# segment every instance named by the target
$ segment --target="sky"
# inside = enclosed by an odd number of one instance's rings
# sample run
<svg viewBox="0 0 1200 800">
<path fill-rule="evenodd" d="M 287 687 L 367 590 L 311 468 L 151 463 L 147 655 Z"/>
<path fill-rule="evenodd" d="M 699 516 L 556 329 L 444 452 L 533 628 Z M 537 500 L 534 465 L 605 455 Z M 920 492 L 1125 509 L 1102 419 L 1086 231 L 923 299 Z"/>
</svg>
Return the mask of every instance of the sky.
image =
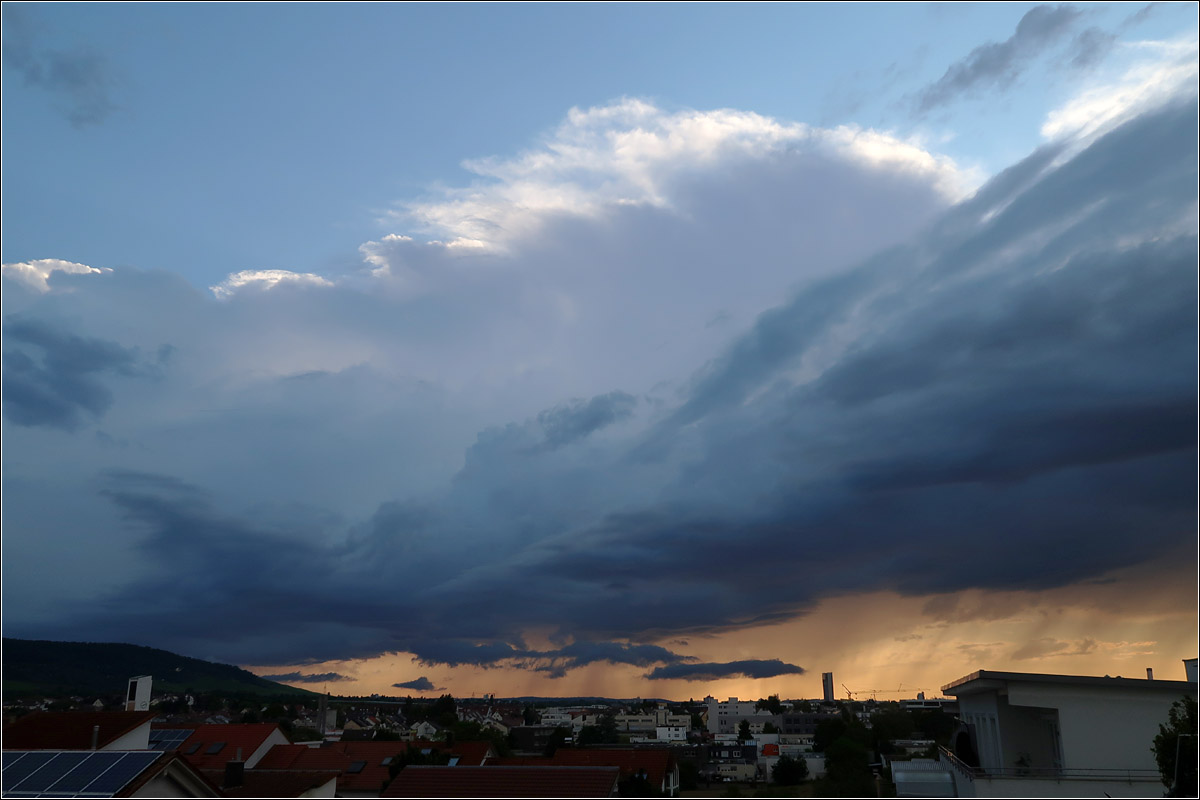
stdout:
<svg viewBox="0 0 1200 800">
<path fill-rule="evenodd" d="M 144 644 L 339 693 L 649 697 L 816 697 L 827 670 L 842 691 L 893 699 L 940 687 L 977 669 L 1178 678 L 1197 649 L 1197 17 L 1195 4 L 487 4 L 5 4 L 3 10 L 3 635 Z"/>
</svg>

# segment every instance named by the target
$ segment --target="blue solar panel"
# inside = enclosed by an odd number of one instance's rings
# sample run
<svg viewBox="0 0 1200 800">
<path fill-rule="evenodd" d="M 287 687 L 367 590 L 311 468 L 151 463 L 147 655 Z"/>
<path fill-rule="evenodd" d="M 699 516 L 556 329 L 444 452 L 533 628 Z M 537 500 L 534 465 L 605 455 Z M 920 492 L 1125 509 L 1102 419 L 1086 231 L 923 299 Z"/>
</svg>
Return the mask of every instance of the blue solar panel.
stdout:
<svg viewBox="0 0 1200 800">
<path fill-rule="evenodd" d="M 57 753 L 48 750 L 47 752 L 28 752 L 18 753 L 19 757 L 10 761 L 6 758 L 3 769 L 3 791 L 5 795 L 16 790 L 17 785 L 51 760 Z M 13 753 L 5 753 L 6 757 Z"/>
<path fill-rule="evenodd" d="M 84 754 L 86 761 L 77 765 L 72 771 L 53 784 L 46 784 L 43 791 L 74 793 L 82 791 L 97 778 L 113 767 L 124 757 L 124 753 L 119 752 L 98 751 Z"/>
<path fill-rule="evenodd" d="M 149 738 L 149 742 L 150 746 L 160 749 L 176 749 L 193 734 L 193 730 L 189 729 L 152 729 Z"/>
<path fill-rule="evenodd" d="M 54 754 L 52 759 L 14 787 L 18 791 L 44 791 L 68 774 L 92 756 L 92 752 L 59 752 Z"/>
<path fill-rule="evenodd" d="M 142 773 L 163 754 L 159 751 L 46 751 L 33 752 L 11 751 L 6 753 L 3 774 L 3 793 L 5 797 L 111 797 Z"/>
<path fill-rule="evenodd" d="M 153 751 L 138 751 L 125 753 L 121 761 L 105 772 L 84 788 L 81 792 L 89 795 L 98 794 L 106 796 L 112 796 L 144 771 L 161 756 L 161 752 Z"/>
</svg>

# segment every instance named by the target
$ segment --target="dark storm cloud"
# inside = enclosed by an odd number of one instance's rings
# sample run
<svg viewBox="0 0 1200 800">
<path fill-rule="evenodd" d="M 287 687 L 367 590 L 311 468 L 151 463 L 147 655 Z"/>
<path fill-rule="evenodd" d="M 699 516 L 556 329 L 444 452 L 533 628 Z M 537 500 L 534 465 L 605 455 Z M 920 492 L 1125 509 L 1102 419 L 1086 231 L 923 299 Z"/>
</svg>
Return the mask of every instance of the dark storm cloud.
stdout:
<svg viewBox="0 0 1200 800">
<path fill-rule="evenodd" d="M 1040 5 L 1027 12 L 1019 22 L 1013 35 L 1003 42 L 993 42 L 978 46 L 963 59 L 951 65 L 940 79 L 924 89 L 917 96 L 916 107 L 919 112 L 925 113 L 979 89 L 1008 86 L 1021 74 L 1030 60 L 1066 33 L 1080 15 L 1079 11 L 1069 6 Z"/>
<path fill-rule="evenodd" d="M 333 672 L 314 674 L 303 674 L 299 672 L 291 672 L 289 673 L 262 675 L 259 677 L 269 680 L 286 683 L 310 683 L 314 684 L 319 683 L 345 681 L 350 679 L 349 677 Z"/>
<path fill-rule="evenodd" d="M 267 665 L 405 651 L 426 664 L 519 666 L 553 676 L 594 662 L 652 667 L 653 678 L 766 674 L 771 662 L 700 665 L 649 643 L 790 620 L 835 595 L 882 589 L 915 595 L 955 593 L 966 588 L 1039 590 L 1103 577 L 1107 571 L 1177 552 L 1194 556 L 1196 404 L 1196 103 L 1189 100 L 1134 119 L 1074 153 L 1051 145 L 999 175 L 915 240 L 808 284 L 755 322 L 682 388 L 672 387 L 640 405 L 610 387 L 595 396 L 482 430 L 446 489 L 381 504 L 373 516 L 348 531 L 333 521 L 303 539 L 289 526 L 220 510 L 205 491 L 160 476 L 110 472 L 101 488 L 137 532 L 151 567 L 54 630 L 6 619 L 6 633 L 136 641 L 199 656 Z M 554 646 L 539 650 L 525 644 L 530 631 L 544 631 Z M 986 610 L 945 607 L 945 618 L 986 615 Z M 306 438 L 303 431 L 277 446 L 288 455 Z"/>
<path fill-rule="evenodd" d="M 440 691 L 441 687 L 435 687 L 431 681 L 426 676 L 422 676 L 416 679 L 400 683 L 394 683 L 392 687 L 404 689 L 409 689 L 417 691 Z"/>
<path fill-rule="evenodd" d="M 401 640 L 403 648 L 416 654 L 416 660 L 423 664 L 452 666 L 467 665 L 487 667 L 518 665 L 557 678 L 565 676 L 571 670 L 597 662 L 643 666 L 678 663 L 689 659 L 681 655 L 655 645 L 599 641 L 576 641 L 561 648 L 546 650 L 529 649 L 503 642 L 477 643 L 443 639 L 428 641 Z"/>
<path fill-rule="evenodd" d="M 802 674 L 806 671 L 801 667 L 783 662 L 777 659 L 770 660 L 747 660 L 722 663 L 703 663 L 681 664 L 659 667 L 644 676 L 649 679 L 661 680 L 711 681 L 734 677 L 744 677 L 754 679 L 764 679 L 783 675 Z"/>
<path fill-rule="evenodd" d="M 440 639 L 425 641 L 405 641 L 405 648 L 416 655 L 416 659 L 421 663 L 428 665 L 458 666 L 462 665 L 483 666 L 490 666 L 499 662 L 525 656 L 529 651 L 516 648 L 506 643 L 474 643 L 449 639 Z"/>
<path fill-rule="evenodd" d="M 1086 638 L 1077 642 L 1070 642 L 1060 641 L 1050 638 L 1041 638 L 1027 643 L 1012 653 L 1011 658 L 1019 660 L 1023 660 L 1048 657 L 1055 657 L 1079 655 L 1086 655 L 1096 651 L 1097 643 L 1094 639 Z"/>
<path fill-rule="evenodd" d="M 602 642 L 580 641 L 557 650 L 539 652 L 533 665 L 535 670 L 546 673 L 551 677 L 561 677 L 571 670 L 599 661 L 614 664 L 626 664 L 644 667 L 657 663 L 674 664 L 691 660 L 659 646 Z"/>
<path fill-rule="evenodd" d="M 4 394 L 4 416 L 17 425 L 54 427 L 66 430 L 76 429 L 87 415 L 99 419 L 112 403 L 112 393 L 100 378 L 104 375 L 133 376 L 154 374 L 156 366 L 143 364 L 137 351 L 105 340 L 66 333 L 41 320 L 18 318 L 5 319 L 3 330 L 6 345 L 3 356 Z"/>
<path fill-rule="evenodd" d="M 636 405 L 636 398 L 624 392 L 615 391 L 608 394 L 594 397 L 589 401 L 578 400 L 541 412 L 537 419 L 545 432 L 546 443 L 551 449 L 583 438 L 613 423 L 631 416 Z"/>
<path fill-rule="evenodd" d="M 1111 50 L 1115 44 L 1117 39 L 1116 35 L 1095 27 L 1091 27 L 1082 31 L 1075 37 L 1069 52 L 1071 66 L 1078 69 L 1087 69 L 1099 63 Z"/>
<path fill-rule="evenodd" d="M 117 108 L 109 95 L 116 84 L 111 66 L 104 56 L 85 46 L 81 46 L 69 51 L 48 48 L 43 44 L 44 34 L 37 20 L 31 17 L 29 10 L 16 4 L 5 4 L 3 11 L 4 28 L 3 61 L 5 67 L 21 75 L 27 86 L 43 89 L 61 101 L 63 114 L 77 128 L 102 122 Z"/>
</svg>

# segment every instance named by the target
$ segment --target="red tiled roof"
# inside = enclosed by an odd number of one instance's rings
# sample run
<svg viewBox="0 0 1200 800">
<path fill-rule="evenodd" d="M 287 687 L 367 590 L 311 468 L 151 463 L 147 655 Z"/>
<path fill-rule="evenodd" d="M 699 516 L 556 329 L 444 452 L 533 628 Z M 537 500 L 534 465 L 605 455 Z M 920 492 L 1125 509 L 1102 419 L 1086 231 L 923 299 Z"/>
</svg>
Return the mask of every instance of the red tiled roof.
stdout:
<svg viewBox="0 0 1200 800">
<path fill-rule="evenodd" d="M 340 772 L 349 766 L 350 760 L 344 753 L 331 747 L 311 747 L 301 744 L 274 745 L 255 766 L 256 770 L 302 769 L 307 770 L 332 770 Z"/>
<path fill-rule="evenodd" d="M 481 766 L 489 759 L 489 755 L 494 753 L 491 743 L 486 741 L 461 741 L 447 748 L 451 755 L 459 757 L 458 766 Z"/>
<path fill-rule="evenodd" d="M 97 748 L 102 748 L 153 719 L 156 712 L 110 711 L 70 711 L 66 712 L 36 712 L 21 718 L 3 729 L 3 749 L 26 750 L 49 749 L 78 750 L 91 750 L 93 727 L 99 725 Z"/>
<path fill-rule="evenodd" d="M 509 756 L 489 759 L 487 763 L 488 766 L 554 766 L 555 762 L 550 758 L 543 756 Z"/>
<path fill-rule="evenodd" d="M 271 723 L 216 724 L 197 726 L 190 737 L 179 746 L 179 752 L 194 766 L 204 769 L 223 769 L 226 763 L 236 758 L 238 749 L 241 749 L 243 760 L 249 759 L 256 750 L 263 745 L 271 734 L 279 729 L 278 725 Z M 223 742 L 225 746 L 215 753 L 208 753 L 210 747 Z"/>
<path fill-rule="evenodd" d="M 413 765 L 402 770 L 383 793 L 382 797 L 562 798 L 609 797 L 616 794 L 619 770 L 612 767 L 516 766 L 447 767 Z"/>
<path fill-rule="evenodd" d="M 191 777 L 211 791 L 213 796 L 220 796 L 219 781 L 213 781 L 200 770 L 191 765 L 175 752 L 165 752 L 149 768 L 114 795 L 116 797 L 131 797 L 139 794 L 143 787 L 156 777 L 166 772 L 178 770 Z"/>
<path fill-rule="evenodd" d="M 644 770 L 651 785 L 657 788 L 662 788 L 667 774 L 674 766 L 673 755 L 666 749 L 618 749 L 560 748 L 555 751 L 553 762 L 557 765 L 586 766 L 614 766 L 620 768 L 622 781 Z"/>
<path fill-rule="evenodd" d="M 391 780 L 390 766 L 383 764 L 383 760 L 406 752 L 410 749 L 428 749 L 458 757 L 461 766 L 480 766 L 491 751 L 491 744 L 487 742 L 464 741 L 449 745 L 445 742 L 417 741 L 407 742 L 372 741 L 368 742 L 340 742 L 331 746 L 344 753 L 350 762 L 365 761 L 361 771 L 354 773 L 344 773 L 339 782 L 339 791 L 377 791 Z"/>
<path fill-rule="evenodd" d="M 481 766 L 492 751 L 491 743 L 484 741 L 465 741 L 450 745 L 444 742 L 412 741 L 381 741 L 349 742 L 341 741 L 314 748 L 299 744 L 275 745 L 257 764 L 255 769 L 314 769 L 339 771 L 338 790 L 344 792 L 377 792 L 391 780 L 389 765 L 383 762 L 406 752 L 411 748 L 444 752 L 459 758 L 459 766 Z M 364 762 L 357 772 L 349 772 L 350 766 L 356 762 Z"/>
<path fill-rule="evenodd" d="M 256 768 L 244 771 L 242 782 L 238 787 L 224 787 L 225 770 L 207 769 L 201 770 L 208 780 L 217 785 L 224 796 L 235 797 L 287 798 L 300 796 L 307 791 L 321 787 L 338 777 L 338 771 L 290 770 L 264 770 Z"/>
</svg>

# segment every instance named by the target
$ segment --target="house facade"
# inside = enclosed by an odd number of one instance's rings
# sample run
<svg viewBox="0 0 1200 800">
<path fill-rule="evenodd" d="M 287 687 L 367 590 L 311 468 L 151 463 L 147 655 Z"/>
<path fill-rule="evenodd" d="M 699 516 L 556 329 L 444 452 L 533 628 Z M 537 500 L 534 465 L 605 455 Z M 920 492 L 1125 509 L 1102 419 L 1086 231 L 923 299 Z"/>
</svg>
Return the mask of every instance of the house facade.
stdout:
<svg viewBox="0 0 1200 800">
<path fill-rule="evenodd" d="M 952 768 L 958 796 L 1146 796 L 1160 795 L 1163 789 L 1151 747 L 1160 723 L 1165 722 L 1173 702 L 1196 695 L 1196 684 L 1180 681 L 980 671 L 943 686 L 943 692 L 958 699 L 962 727 L 955 739 L 953 751 L 943 751 L 943 758 Z"/>
</svg>

